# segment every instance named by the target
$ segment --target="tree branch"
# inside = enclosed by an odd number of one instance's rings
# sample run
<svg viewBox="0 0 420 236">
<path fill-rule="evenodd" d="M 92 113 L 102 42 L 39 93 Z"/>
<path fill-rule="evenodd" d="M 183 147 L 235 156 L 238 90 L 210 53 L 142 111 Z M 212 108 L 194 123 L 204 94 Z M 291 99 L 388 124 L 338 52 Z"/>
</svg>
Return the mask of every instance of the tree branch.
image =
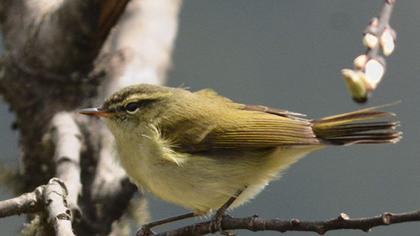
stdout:
<svg viewBox="0 0 420 236">
<path fill-rule="evenodd" d="M 18 215 L 26 213 L 32 213 L 40 211 L 42 208 L 41 204 L 42 188 L 38 186 L 34 191 L 29 193 L 25 193 L 17 197 L 8 200 L 0 201 L 0 218 L 14 215 Z"/>
<path fill-rule="evenodd" d="M 368 97 L 376 88 L 382 79 L 386 69 L 386 63 L 385 59 L 382 55 L 387 56 L 391 55 L 395 47 L 396 33 L 389 23 L 396 0 L 384 0 L 384 4 L 378 18 L 373 18 L 364 32 L 363 43 L 367 49 L 365 53 L 359 56 L 354 59 L 354 70 L 346 69 L 342 69 L 342 75 L 353 98 L 357 102 L 362 103 L 367 101 Z"/>
<path fill-rule="evenodd" d="M 55 146 L 54 162 L 56 167 L 56 176 L 64 182 L 67 188 L 68 192 L 67 200 L 71 209 L 79 211 L 79 208 L 77 203 L 78 197 L 81 193 L 82 186 L 80 177 L 81 173 L 80 164 L 80 157 L 82 146 L 81 139 L 82 135 L 78 127 L 71 114 L 67 112 L 60 112 L 53 117 L 51 122 L 52 130 L 52 136 Z"/>
<path fill-rule="evenodd" d="M 52 225 L 56 236 L 70 236 L 74 235 L 72 227 L 72 216 L 71 211 L 68 207 L 67 201 L 68 191 L 64 182 L 57 178 L 52 178 L 49 182 L 45 187 L 43 194 L 43 199 L 48 215 L 48 222 Z"/>
<path fill-rule="evenodd" d="M 54 230 L 56 236 L 69 236 L 74 235 L 72 228 L 72 215 L 67 203 L 67 199 L 68 193 L 67 188 L 64 182 L 57 178 L 52 178 L 47 185 L 38 186 L 33 192 L 23 194 L 12 199 L 0 201 L 0 217 L 4 217 L 14 215 L 18 215 L 24 213 L 33 213 L 45 211 L 47 215 L 47 220 Z"/>
<path fill-rule="evenodd" d="M 98 26 L 97 39 L 103 42 L 105 40 L 113 26 L 115 25 L 124 11 L 128 2 L 130 1 L 126 0 L 100 0 L 102 1 L 98 1 L 99 9 L 100 7 L 100 12 Z"/>
<path fill-rule="evenodd" d="M 61 177 L 68 189 L 69 208 L 84 209 L 84 214 L 80 221 L 74 221 L 74 229 L 79 235 L 90 234 L 106 235 L 110 233 L 112 223 L 117 221 L 126 210 L 136 188 L 128 180 L 124 172 L 115 161 L 115 153 L 112 135 L 96 120 L 72 116 L 71 112 L 79 108 L 102 103 L 105 97 L 122 87 L 135 83 L 147 83 L 162 84 L 170 63 L 170 57 L 177 29 L 178 15 L 181 1 L 151 0 L 70 0 L 60 1 L 38 0 L 22 0 L 16 1 L 4 0 L 4 4 L 0 6 L 0 21 L 5 51 L 0 62 L 0 92 L 16 114 L 16 126 L 20 133 L 20 143 L 23 150 L 22 163 L 23 190 L 29 191 L 46 182 L 53 176 Z M 92 77 L 88 76 L 96 66 L 100 69 Z M 99 52 L 103 57 L 97 59 Z"/>
<path fill-rule="evenodd" d="M 168 68 L 173 44 L 177 30 L 178 14 L 182 1 L 174 0 L 169 2 L 165 0 L 131 0 L 118 23 L 118 27 L 109 35 L 99 58 L 96 63 L 95 73 L 105 72 L 105 77 L 98 94 L 95 105 L 100 104 L 110 95 L 119 89 L 132 84 L 141 83 L 163 84 L 165 75 Z M 136 189 L 134 185 L 129 182 L 125 173 L 120 166 L 115 164 L 116 153 L 113 135 L 101 124 L 97 124 L 95 132 L 100 133 L 100 144 L 99 157 L 95 175 L 91 188 L 92 197 L 107 207 L 102 209 L 100 217 L 107 217 L 111 215 L 120 215 Z"/>
<path fill-rule="evenodd" d="M 416 211 L 397 214 L 395 213 L 384 213 L 378 216 L 361 218 L 350 218 L 346 213 L 341 213 L 339 217 L 324 221 L 301 221 L 297 219 L 286 220 L 272 219 L 265 219 L 255 216 L 244 218 L 233 218 L 227 215 L 222 221 L 222 230 L 234 230 L 243 229 L 253 231 L 277 231 L 283 233 L 287 231 L 303 231 L 314 232 L 322 235 L 329 231 L 346 229 L 361 230 L 366 232 L 370 231 L 374 227 L 390 225 L 400 223 L 416 221 L 420 221 L 420 210 Z M 211 224 L 211 221 L 203 222 L 186 226 L 178 229 L 157 234 L 157 236 L 186 236 L 201 235 L 213 233 L 210 228 Z"/>
</svg>

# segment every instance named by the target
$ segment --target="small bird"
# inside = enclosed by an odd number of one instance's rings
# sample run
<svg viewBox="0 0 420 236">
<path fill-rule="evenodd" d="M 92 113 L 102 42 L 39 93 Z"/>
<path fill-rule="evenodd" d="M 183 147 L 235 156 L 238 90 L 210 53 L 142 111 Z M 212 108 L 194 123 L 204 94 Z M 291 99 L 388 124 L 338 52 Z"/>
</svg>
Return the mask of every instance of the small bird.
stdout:
<svg viewBox="0 0 420 236">
<path fill-rule="evenodd" d="M 80 113 L 103 118 L 105 123 L 115 137 L 120 162 L 131 180 L 140 188 L 144 188 L 164 200 L 192 210 L 190 216 L 207 214 L 224 206 L 231 208 L 239 206 L 259 193 L 270 181 L 279 177 L 281 172 L 310 152 L 332 145 L 369 144 L 396 143 L 401 139 L 401 133 L 395 129 L 399 124 L 392 113 L 377 111 L 375 107 L 328 117 L 317 120 L 306 119 L 302 114 L 262 106 L 240 104 L 219 95 L 212 90 L 206 89 L 194 92 L 183 89 L 143 84 L 127 87 L 115 93 L 98 108 L 82 109 Z"/>
</svg>

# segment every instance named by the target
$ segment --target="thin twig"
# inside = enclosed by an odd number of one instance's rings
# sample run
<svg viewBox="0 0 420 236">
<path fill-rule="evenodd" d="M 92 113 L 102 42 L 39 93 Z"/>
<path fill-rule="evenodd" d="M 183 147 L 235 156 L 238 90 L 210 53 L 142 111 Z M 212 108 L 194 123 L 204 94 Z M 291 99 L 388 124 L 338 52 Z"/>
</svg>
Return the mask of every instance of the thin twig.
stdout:
<svg viewBox="0 0 420 236">
<path fill-rule="evenodd" d="M 40 201 L 42 193 L 42 188 L 38 187 L 33 192 L 25 193 L 17 197 L 8 200 L 0 201 L 0 218 L 15 215 L 38 212 L 42 209 L 42 201 Z"/>
<path fill-rule="evenodd" d="M 391 15 L 395 4 L 395 0 L 384 0 L 384 4 L 379 15 L 377 24 L 376 26 L 371 24 L 366 28 L 365 33 L 371 33 L 377 37 L 379 38 L 385 30 L 388 26 L 389 27 Z M 368 48 L 366 54 L 367 55 L 371 58 L 376 58 L 381 57 L 380 52 L 380 44 L 377 44 L 376 46 L 372 48 Z"/>
<path fill-rule="evenodd" d="M 373 18 L 365 30 L 364 35 L 363 42 L 367 49 L 365 53 L 355 58 L 353 70 L 347 69 L 342 70 L 343 76 L 352 95 L 353 99 L 357 102 L 362 103 L 367 101 L 368 97 L 376 88 L 382 79 L 386 70 L 386 62 L 384 56 L 389 56 L 394 50 L 395 46 L 396 34 L 390 25 L 390 19 L 396 0 L 384 0 L 384 3 L 378 18 Z"/>
<path fill-rule="evenodd" d="M 222 220 L 222 230 L 240 230 L 238 229 L 254 231 L 276 231 L 280 232 L 293 231 L 301 231 L 314 232 L 321 235 L 326 233 L 327 231 L 347 229 L 360 230 L 367 232 L 375 227 L 407 222 L 420 221 L 420 210 L 416 211 L 397 214 L 395 213 L 384 213 L 378 216 L 361 218 L 349 218 L 347 214 L 342 213 L 336 218 L 323 221 L 301 221 L 297 219 L 286 220 L 272 219 L 265 219 L 255 216 L 244 218 L 234 218 L 227 216 Z M 206 221 L 177 229 L 157 234 L 157 236 L 177 236 L 202 235 L 211 233 L 209 227 L 212 221 Z"/>
</svg>

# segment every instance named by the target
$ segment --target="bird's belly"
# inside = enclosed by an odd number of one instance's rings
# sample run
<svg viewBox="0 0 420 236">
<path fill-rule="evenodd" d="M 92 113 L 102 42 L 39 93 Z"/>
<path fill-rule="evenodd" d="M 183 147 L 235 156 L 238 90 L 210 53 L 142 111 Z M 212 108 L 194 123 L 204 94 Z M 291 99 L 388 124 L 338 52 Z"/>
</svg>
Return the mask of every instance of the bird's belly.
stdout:
<svg viewBox="0 0 420 236">
<path fill-rule="evenodd" d="M 182 156 L 184 162 L 178 163 L 162 158 L 157 150 L 149 150 L 139 147 L 136 152 L 131 152 L 127 153 L 121 152 L 121 162 L 131 180 L 139 186 L 146 187 L 145 188 L 164 200 L 191 209 L 197 213 L 207 213 L 222 206 L 230 197 L 240 190 L 245 188 L 245 190 L 233 204 L 232 207 L 237 207 L 252 198 L 262 190 L 269 181 L 278 176 L 280 172 L 286 168 L 312 149 L 313 148 L 279 148 L 268 153 L 257 153 L 245 156 L 236 154 L 220 156 L 202 156 L 198 155 L 190 156 Z"/>
</svg>

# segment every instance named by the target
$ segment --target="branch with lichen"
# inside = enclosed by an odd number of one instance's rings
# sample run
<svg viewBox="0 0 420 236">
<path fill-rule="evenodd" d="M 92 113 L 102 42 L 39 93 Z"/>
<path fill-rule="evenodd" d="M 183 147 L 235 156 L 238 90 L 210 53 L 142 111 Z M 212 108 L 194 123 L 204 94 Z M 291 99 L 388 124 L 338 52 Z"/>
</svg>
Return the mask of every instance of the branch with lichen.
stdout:
<svg viewBox="0 0 420 236">
<path fill-rule="evenodd" d="M 354 100 L 359 103 L 363 103 L 367 101 L 368 97 L 377 87 L 384 75 L 386 68 L 386 62 L 384 57 L 391 55 L 395 48 L 396 34 L 395 30 L 391 27 L 389 22 L 396 0 L 384 0 L 384 4 L 379 16 L 372 19 L 364 32 L 363 43 L 367 49 L 365 53 L 359 56 L 354 59 L 354 69 L 342 69 L 342 75 L 351 94 L 353 99 Z"/>
<path fill-rule="evenodd" d="M 273 219 L 265 219 L 255 216 L 244 218 L 233 218 L 229 216 L 225 216 L 221 223 L 222 230 L 238 230 L 261 231 L 275 231 L 283 233 L 289 231 L 299 231 L 314 232 L 323 235 L 328 231 L 348 229 L 357 230 L 361 230 L 367 232 L 371 231 L 375 227 L 407 222 L 420 221 L 420 210 L 416 211 L 403 213 L 384 213 L 378 216 L 361 218 L 350 218 L 347 214 L 342 213 L 336 218 L 323 221 L 302 221 L 298 219 L 285 220 Z M 166 232 L 155 234 L 155 236 L 184 236 L 203 235 L 211 233 L 215 233 L 211 228 L 211 221 L 206 221 Z"/>
</svg>

